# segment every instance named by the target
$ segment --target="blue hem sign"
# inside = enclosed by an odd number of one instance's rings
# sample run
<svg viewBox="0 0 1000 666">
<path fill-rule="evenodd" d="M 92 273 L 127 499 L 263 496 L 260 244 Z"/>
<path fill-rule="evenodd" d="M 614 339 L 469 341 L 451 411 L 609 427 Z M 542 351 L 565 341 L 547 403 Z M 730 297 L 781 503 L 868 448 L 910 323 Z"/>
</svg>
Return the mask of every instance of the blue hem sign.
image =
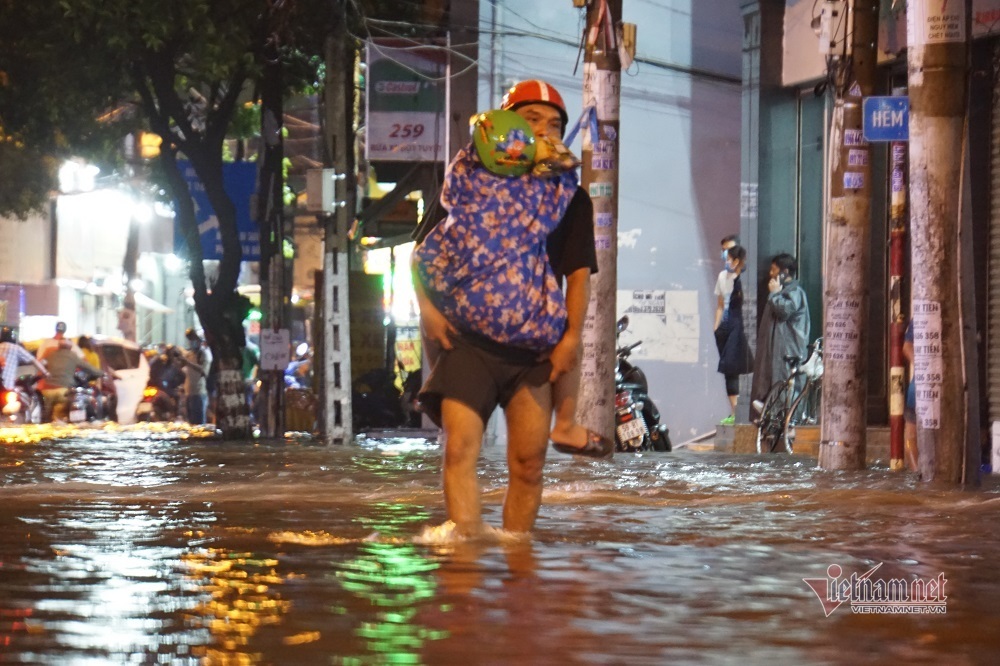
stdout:
<svg viewBox="0 0 1000 666">
<path fill-rule="evenodd" d="M 908 96 L 872 96 L 863 99 L 863 133 L 865 141 L 872 142 L 908 141 L 909 101 Z"/>
</svg>

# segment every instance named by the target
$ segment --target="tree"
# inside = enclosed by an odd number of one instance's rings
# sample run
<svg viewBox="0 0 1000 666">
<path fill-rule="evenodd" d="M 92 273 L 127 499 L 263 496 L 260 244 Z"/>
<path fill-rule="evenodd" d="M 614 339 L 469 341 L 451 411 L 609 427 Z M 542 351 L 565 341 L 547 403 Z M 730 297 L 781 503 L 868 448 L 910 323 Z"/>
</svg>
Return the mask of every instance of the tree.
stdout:
<svg viewBox="0 0 1000 666">
<path fill-rule="evenodd" d="M 277 53 L 285 69 L 284 92 L 320 85 L 324 39 L 330 32 L 333 12 L 329 0 L 149 0 L 139 3 L 122 0 L 0 0 L 0 174 L 11 172 L 13 164 L 36 165 L 10 175 L 0 199 L 0 214 L 20 214 L 43 203 L 53 180 L 53 165 L 63 156 L 80 155 L 106 166 L 121 162 L 116 148 L 124 135 L 142 125 L 163 139 L 157 168 L 176 205 L 176 220 L 187 245 L 195 308 L 213 352 L 219 395 L 216 419 L 226 438 L 243 438 L 250 433 L 241 372 L 244 337 L 242 325 L 250 304 L 236 292 L 242 254 L 236 224 L 235 207 L 224 190 L 222 170 L 225 139 L 235 115 L 244 103 L 256 99 L 264 67 Z M 177 161 L 186 158 L 197 174 L 218 219 L 223 251 L 218 272 L 209 283 L 204 268 L 193 204 Z M 417 18 L 422 7 L 417 3 L 372 0 L 349 4 L 358 10 L 355 21 L 367 16 L 391 18 L 399 22 Z"/>
<path fill-rule="evenodd" d="M 251 99 L 265 44 L 281 38 L 283 44 L 292 43 L 292 18 L 313 31 L 323 26 L 318 3 L 300 2 L 255 3 L 238 0 L 192 0 L 134 3 L 112 0 L 43 0 L 33 3 L 5 2 L 3 23 L 14 39 L 5 43 L 16 56 L 7 70 L 2 121 L 6 135 L 19 137 L 15 151 L 23 161 L 71 152 L 112 163 L 116 160 L 107 137 L 121 136 L 142 122 L 163 139 L 158 167 L 176 205 L 176 220 L 186 241 L 196 311 L 213 352 L 218 389 L 217 422 L 227 438 L 245 438 L 250 432 L 242 376 L 243 321 L 250 305 L 236 290 L 242 256 L 234 206 L 223 187 L 223 141 L 239 104 Z M 205 274 L 194 207 L 177 160 L 187 159 L 200 180 L 218 218 L 223 252 L 218 271 L 210 284 Z M 6 208 L 15 209 L 38 203 L 45 189 L 30 179 Z M 318 10 L 311 19 L 302 19 L 301 11 Z"/>
<path fill-rule="evenodd" d="M 20 3 L 15 0 L 0 0 L 0 183 L 0 215 L 24 217 L 30 210 L 42 208 L 53 188 L 59 158 L 85 153 L 96 162 L 112 166 L 116 163 L 117 139 L 133 119 L 119 115 L 117 123 L 103 121 L 121 97 L 125 82 L 121 72 L 100 62 L 80 58 L 78 49 L 69 43 L 62 31 L 66 27 L 52 18 L 57 12 L 55 2 Z"/>
</svg>

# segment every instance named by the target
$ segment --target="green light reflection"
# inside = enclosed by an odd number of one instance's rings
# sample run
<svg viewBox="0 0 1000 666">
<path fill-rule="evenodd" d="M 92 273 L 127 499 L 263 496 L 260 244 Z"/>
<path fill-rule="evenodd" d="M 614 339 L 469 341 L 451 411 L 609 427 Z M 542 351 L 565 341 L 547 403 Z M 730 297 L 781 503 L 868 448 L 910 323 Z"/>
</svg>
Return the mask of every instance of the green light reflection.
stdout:
<svg viewBox="0 0 1000 666">
<path fill-rule="evenodd" d="M 377 541 L 366 542 L 361 546 L 359 557 L 343 564 L 337 575 L 344 589 L 368 603 L 374 610 L 373 617 L 367 618 L 355 629 L 355 633 L 364 643 L 367 649 L 366 656 L 345 657 L 340 664 L 376 663 L 381 664 L 421 664 L 421 649 L 426 642 L 448 638 L 448 632 L 429 628 L 415 622 L 421 605 L 434 598 L 437 592 L 437 578 L 435 573 L 440 564 L 429 559 L 410 542 L 400 539 L 393 539 L 387 542 Z M 420 507 L 407 504 L 382 502 L 374 505 L 370 514 L 353 519 L 366 528 L 390 537 L 414 533 L 414 525 L 427 523 L 430 515 Z"/>
</svg>

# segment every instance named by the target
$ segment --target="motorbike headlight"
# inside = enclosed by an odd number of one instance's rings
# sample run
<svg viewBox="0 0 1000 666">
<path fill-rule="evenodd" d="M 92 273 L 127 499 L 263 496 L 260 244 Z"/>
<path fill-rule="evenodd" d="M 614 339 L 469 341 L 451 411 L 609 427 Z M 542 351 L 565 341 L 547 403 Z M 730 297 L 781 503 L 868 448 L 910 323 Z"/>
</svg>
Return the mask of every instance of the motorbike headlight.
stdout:
<svg viewBox="0 0 1000 666">
<path fill-rule="evenodd" d="M 2 413 L 8 415 L 15 414 L 21 410 L 21 404 L 17 394 L 13 391 L 10 391 L 3 394 L 2 407 Z"/>
</svg>

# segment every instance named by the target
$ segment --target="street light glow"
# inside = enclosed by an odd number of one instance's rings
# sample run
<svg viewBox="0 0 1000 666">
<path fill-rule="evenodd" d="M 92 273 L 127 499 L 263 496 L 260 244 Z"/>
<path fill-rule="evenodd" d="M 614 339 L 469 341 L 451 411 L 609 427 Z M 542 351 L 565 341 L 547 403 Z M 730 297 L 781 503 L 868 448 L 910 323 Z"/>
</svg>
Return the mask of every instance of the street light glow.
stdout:
<svg viewBox="0 0 1000 666">
<path fill-rule="evenodd" d="M 96 176 L 101 170 L 93 164 L 86 164 L 76 161 L 67 161 L 60 167 L 58 176 L 60 191 L 64 193 L 77 193 L 94 191 Z"/>
<path fill-rule="evenodd" d="M 148 202 L 140 200 L 136 200 L 133 206 L 133 217 L 139 224 L 147 224 L 152 221 L 154 212 L 152 207 Z"/>
</svg>

